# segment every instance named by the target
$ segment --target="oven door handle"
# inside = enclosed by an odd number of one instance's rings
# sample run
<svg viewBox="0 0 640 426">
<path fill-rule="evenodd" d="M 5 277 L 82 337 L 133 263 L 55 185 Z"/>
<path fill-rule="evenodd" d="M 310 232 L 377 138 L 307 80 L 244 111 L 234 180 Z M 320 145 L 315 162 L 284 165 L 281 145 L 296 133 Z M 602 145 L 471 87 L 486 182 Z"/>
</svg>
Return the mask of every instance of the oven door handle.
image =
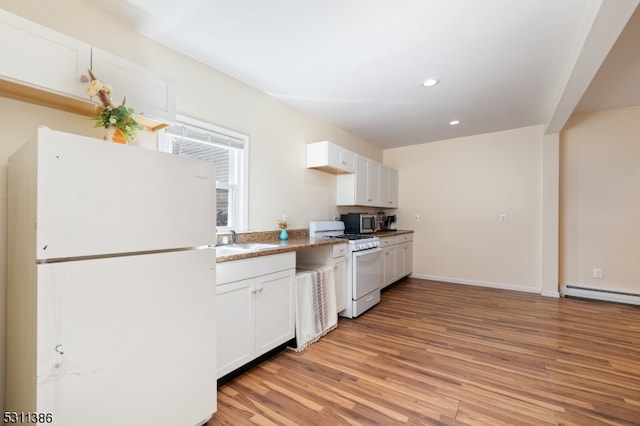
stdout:
<svg viewBox="0 0 640 426">
<path fill-rule="evenodd" d="M 358 257 L 375 253 L 381 251 L 381 248 L 378 247 L 378 248 L 369 249 L 358 251 L 353 252 L 352 254 L 354 257 Z"/>
</svg>

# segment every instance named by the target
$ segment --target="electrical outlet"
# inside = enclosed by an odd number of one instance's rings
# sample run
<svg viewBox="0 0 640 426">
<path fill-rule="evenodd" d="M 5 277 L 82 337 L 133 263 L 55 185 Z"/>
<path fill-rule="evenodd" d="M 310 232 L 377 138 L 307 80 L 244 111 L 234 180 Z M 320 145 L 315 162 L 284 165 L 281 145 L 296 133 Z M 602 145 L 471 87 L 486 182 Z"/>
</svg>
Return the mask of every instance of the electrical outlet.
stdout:
<svg viewBox="0 0 640 426">
<path fill-rule="evenodd" d="M 506 222 L 507 216 L 507 215 L 503 213 L 504 214 L 499 214 L 499 222 L 502 223 Z"/>
<path fill-rule="evenodd" d="M 600 279 L 604 278 L 603 277 L 603 272 L 602 268 L 594 268 L 593 271 L 593 278 Z"/>
</svg>

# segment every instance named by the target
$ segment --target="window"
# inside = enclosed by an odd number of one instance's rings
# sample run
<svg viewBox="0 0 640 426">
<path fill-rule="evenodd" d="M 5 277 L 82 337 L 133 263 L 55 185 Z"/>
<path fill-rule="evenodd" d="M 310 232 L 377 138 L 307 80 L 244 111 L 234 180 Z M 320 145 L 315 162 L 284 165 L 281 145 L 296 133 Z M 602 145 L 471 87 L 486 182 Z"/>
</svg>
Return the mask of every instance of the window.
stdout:
<svg viewBox="0 0 640 426">
<path fill-rule="evenodd" d="M 159 149 L 166 152 L 214 162 L 216 166 L 216 221 L 218 230 L 227 230 L 231 229 L 242 230 L 247 229 L 248 192 L 247 188 L 248 154 L 248 136 L 213 125 L 185 117 L 179 116 L 177 125 L 166 128 L 159 136 Z"/>
</svg>

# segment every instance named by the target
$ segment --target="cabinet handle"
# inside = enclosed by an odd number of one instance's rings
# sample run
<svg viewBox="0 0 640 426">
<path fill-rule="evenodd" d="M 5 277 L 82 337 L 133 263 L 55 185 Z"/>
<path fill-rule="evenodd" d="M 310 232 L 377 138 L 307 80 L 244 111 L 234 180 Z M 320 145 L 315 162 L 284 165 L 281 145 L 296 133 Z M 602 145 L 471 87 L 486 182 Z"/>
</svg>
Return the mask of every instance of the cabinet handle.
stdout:
<svg viewBox="0 0 640 426">
<path fill-rule="evenodd" d="M 258 291 L 254 288 L 255 289 L 251 289 L 251 293 L 254 294 L 258 293 L 256 292 Z"/>
<path fill-rule="evenodd" d="M 263 289 L 261 286 L 259 289 L 258 287 L 258 292 L 262 292 L 263 290 Z"/>
<path fill-rule="evenodd" d="M 88 83 L 90 80 L 90 78 L 86 75 L 82 74 L 84 75 L 81 75 L 80 80 L 82 83 Z"/>
<path fill-rule="evenodd" d="M 61 367 L 63 362 L 64 349 L 62 345 L 63 344 L 59 344 L 55 346 L 56 357 L 56 361 L 54 364 L 54 368 L 56 368 L 56 369 Z"/>
</svg>

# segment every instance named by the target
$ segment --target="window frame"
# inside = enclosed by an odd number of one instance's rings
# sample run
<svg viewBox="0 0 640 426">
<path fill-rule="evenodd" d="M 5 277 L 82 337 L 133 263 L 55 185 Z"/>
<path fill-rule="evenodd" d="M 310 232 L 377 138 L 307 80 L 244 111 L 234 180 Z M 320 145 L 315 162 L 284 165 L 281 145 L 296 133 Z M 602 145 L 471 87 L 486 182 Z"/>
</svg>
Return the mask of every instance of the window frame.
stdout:
<svg viewBox="0 0 640 426">
<path fill-rule="evenodd" d="M 229 168 L 229 180 L 238 182 L 234 185 L 216 181 L 216 189 L 226 189 L 232 191 L 232 201 L 229 207 L 228 216 L 233 218 L 232 226 L 217 226 L 217 232 L 224 232 L 232 229 L 240 231 L 248 230 L 248 226 L 249 164 L 249 136 L 235 131 L 183 115 L 177 115 L 175 125 L 182 125 L 195 128 L 201 131 L 214 133 L 216 137 L 226 137 L 242 144 L 242 150 L 236 149 L 230 149 Z M 168 134 L 167 135 L 164 129 L 158 132 L 157 142 L 159 151 L 172 153 L 172 143 Z"/>
</svg>

